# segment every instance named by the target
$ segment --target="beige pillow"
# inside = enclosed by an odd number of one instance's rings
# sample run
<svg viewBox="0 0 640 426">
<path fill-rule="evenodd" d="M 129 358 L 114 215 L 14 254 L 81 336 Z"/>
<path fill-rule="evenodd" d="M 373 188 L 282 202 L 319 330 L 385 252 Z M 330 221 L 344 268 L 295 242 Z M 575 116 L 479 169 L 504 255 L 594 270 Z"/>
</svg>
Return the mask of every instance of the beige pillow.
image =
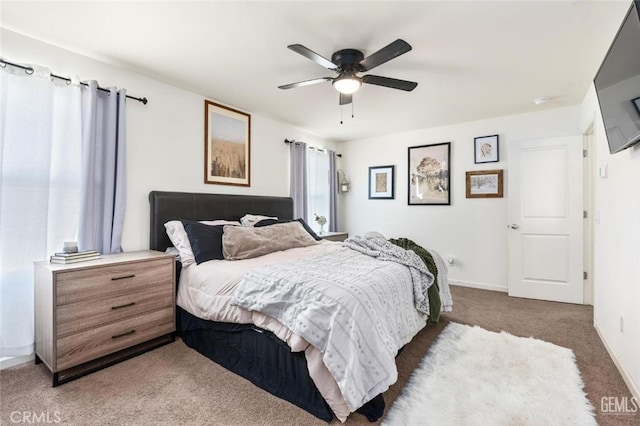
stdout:
<svg viewBox="0 0 640 426">
<path fill-rule="evenodd" d="M 285 223 L 256 228 L 252 227 L 243 227 L 225 226 L 224 234 L 222 238 L 223 248 L 223 254 L 226 260 L 237 260 L 253 258 L 277 251 L 286 250 L 292 248 L 309 246 L 317 243 L 313 237 L 309 234 L 298 221 Z"/>
</svg>

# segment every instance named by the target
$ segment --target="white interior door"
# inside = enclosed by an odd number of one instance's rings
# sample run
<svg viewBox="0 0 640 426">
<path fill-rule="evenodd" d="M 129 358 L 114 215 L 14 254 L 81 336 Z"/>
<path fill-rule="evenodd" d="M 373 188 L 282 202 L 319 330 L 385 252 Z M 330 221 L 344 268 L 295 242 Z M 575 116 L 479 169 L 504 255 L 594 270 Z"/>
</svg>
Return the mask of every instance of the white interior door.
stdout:
<svg viewBox="0 0 640 426">
<path fill-rule="evenodd" d="M 582 168 L 582 136 L 569 137 L 547 138 L 514 143 L 509 145 L 508 209 L 509 227 L 508 236 L 509 264 L 508 281 L 510 296 L 583 304 L 583 199 Z"/>
</svg>

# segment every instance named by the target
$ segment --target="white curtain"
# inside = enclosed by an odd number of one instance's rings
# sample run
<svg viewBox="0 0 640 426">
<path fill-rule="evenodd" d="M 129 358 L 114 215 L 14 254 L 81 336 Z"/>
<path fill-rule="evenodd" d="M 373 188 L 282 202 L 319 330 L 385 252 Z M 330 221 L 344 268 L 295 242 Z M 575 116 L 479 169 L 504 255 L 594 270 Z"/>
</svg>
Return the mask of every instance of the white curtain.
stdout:
<svg viewBox="0 0 640 426">
<path fill-rule="evenodd" d="M 321 226 L 315 222 L 315 215 L 321 216 L 325 216 L 327 222 L 322 229 L 326 231 L 331 228 L 330 217 L 330 189 L 329 156 L 326 151 L 311 147 L 307 148 L 307 204 L 308 208 L 306 220 L 315 230 L 320 231 Z"/>
<path fill-rule="evenodd" d="M 98 82 L 92 81 L 82 87 L 77 80 L 68 85 L 63 79 L 51 78 L 50 71 L 33 65 L 33 74 L 9 65 L 0 70 L 0 357 L 32 354 L 34 347 L 34 292 L 33 261 L 47 260 L 50 255 L 61 250 L 64 241 L 78 241 L 79 249 L 94 249 L 103 253 L 120 252 L 125 204 L 125 92 L 112 89 L 107 92 L 98 89 Z"/>
<path fill-rule="evenodd" d="M 60 250 L 64 241 L 73 241 L 76 236 L 80 203 L 81 139 L 81 89 L 77 83 L 68 85 L 63 81 L 51 78 L 48 70 L 34 66 L 34 75 L 27 75 L 24 70 L 8 66 L 0 72 L 0 356 L 18 356 L 32 353 L 34 341 L 33 326 L 34 313 L 33 300 L 33 261 L 47 259 L 50 254 Z"/>
</svg>

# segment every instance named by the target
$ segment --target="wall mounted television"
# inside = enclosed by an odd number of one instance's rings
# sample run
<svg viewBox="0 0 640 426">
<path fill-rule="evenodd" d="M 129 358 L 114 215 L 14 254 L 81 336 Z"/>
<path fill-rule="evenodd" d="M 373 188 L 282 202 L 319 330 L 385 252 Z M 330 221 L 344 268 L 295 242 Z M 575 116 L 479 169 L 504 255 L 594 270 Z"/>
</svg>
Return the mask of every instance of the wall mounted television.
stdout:
<svg viewBox="0 0 640 426">
<path fill-rule="evenodd" d="M 630 8 L 594 79 L 594 83 L 603 119 L 610 152 L 612 154 L 622 151 L 640 142 L 640 1 L 636 0 L 631 3 Z"/>
</svg>

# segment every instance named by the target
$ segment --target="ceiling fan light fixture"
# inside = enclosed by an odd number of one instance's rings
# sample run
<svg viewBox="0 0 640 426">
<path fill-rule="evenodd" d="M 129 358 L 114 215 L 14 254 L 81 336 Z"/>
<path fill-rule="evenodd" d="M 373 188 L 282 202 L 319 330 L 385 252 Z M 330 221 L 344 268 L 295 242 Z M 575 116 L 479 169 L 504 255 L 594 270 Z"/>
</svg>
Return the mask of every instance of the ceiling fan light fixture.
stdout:
<svg viewBox="0 0 640 426">
<path fill-rule="evenodd" d="M 353 75 L 349 75 L 336 78 L 332 83 L 334 88 L 339 92 L 346 95 L 353 94 L 359 89 L 362 84 L 362 79 Z"/>
</svg>

